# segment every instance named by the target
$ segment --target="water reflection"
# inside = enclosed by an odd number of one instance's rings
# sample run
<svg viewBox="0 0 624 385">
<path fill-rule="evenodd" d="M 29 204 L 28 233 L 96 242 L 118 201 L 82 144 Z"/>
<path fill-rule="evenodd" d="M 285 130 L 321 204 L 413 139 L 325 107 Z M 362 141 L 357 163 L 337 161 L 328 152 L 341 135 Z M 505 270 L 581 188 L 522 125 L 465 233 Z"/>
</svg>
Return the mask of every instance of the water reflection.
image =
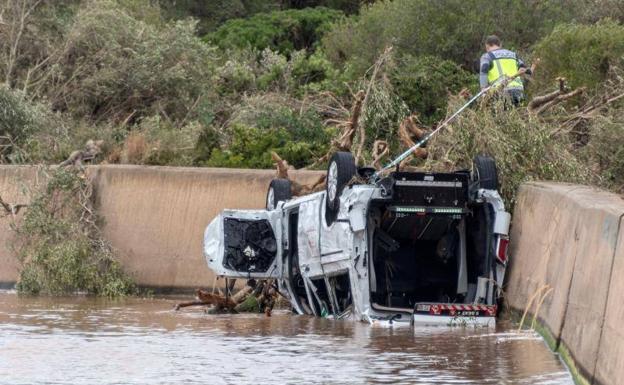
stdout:
<svg viewBox="0 0 624 385">
<path fill-rule="evenodd" d="M 350 321 L 334 321 L 275 312 L 270 319 L 262 315 L 211 316 L 198 310 L 172 311 L 174 299 L 137 299 L 111 300 L 87 298 L 25 298 L 10 294 L 0 294 L 0 384 L 174 384 L 281 384 L 312 383 L 359 384 L 363 383 L 462 384 L 573 384 L 561 363 L 536 335 L 518 335 L 502 322 L 496 329 L 449 328 L 381 329 Z"/>
</svg>

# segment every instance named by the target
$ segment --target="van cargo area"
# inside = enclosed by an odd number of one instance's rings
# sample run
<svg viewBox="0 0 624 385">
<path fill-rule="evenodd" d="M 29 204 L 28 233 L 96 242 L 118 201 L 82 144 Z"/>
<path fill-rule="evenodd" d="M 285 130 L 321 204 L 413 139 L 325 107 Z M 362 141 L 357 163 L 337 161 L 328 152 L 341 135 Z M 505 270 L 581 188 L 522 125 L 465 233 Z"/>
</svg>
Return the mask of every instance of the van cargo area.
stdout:
<svg viewBox="0 0 624 385">
<path fill-rule="evenodd" d="M 411 206 L 401 206 L 399 202 L 390 202 L 385 200 L 372 202 L 369 211 L 369 229 L 371 236 L 372 263 L 370 269 L 370 281 L 371 305 L 378 310 L 412 311 L 418 303 L 472 304 L 492 304 L 492 293 L 488 293 L 488 279 L 492 270 L 493 262 L 487 246 L 490 242 L 487 227 L 490 223 L 487 204 L 477 204 L 467 209 L 457 209 L 453 214 L 445 211 L 453 211 L 450 207 L 434 214 L 433 210 L 416 210 Z"/>
</svg>

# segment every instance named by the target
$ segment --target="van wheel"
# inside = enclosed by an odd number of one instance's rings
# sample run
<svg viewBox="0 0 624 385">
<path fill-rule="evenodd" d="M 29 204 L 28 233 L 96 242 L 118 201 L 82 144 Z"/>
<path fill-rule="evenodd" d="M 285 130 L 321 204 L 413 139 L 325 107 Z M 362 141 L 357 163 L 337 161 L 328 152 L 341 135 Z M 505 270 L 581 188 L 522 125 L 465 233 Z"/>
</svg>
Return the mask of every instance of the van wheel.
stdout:
<svg viewBox="0 0 624 385">
<path fill-rule="evenodd" d="M 287 179 L 278 178 L 272 180 L 270 184 L 267 192 L 266 203 L 266 209 L 271 210 L 275 209 L 279 201 L 286 201 L 292 198 L 291 187 L 291 181 Z"/>
<path fill-rule="evenodd" d="M 326 212 L 325 216 L 328 225 L 334 221 L 339 211 L 341 193 L 345 187 L 351 180 L 356 173 L 356 168 L 354 156 L 349 152 L 336 152 L 331 158 L 328 167 L 326 183 Z"/>
<path fill-rule="evenodd" d="M 479 188 L 494 190 L 498 190 L 498 183 L 497 170 L 495 161 L 492 157 L 485 155 L 477 155 L 474 159 L 472 176 L 474 181 L 479 183 Z"/>
</svg>

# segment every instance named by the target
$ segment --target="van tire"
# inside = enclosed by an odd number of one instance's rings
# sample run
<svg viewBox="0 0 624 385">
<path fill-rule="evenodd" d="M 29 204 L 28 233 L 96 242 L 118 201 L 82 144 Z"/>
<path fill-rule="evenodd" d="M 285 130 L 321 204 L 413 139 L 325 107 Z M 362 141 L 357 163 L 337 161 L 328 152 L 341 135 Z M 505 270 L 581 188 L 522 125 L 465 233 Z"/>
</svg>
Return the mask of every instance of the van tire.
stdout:
<svg viewBox="0 0 624 385">
<path fill-rule="evenodd" d="M 497 169 L 495 161 L 492 157 L 485 155 L 478 155 L 474 157 L 473 165 L 473 169 L 472 173 L 473 181 L 478 182 L 479 188 L 491 190 L 498 190 L 498 182 Z"/>
<path fill-rule="evenodd" d="M 325 215 L 327 224 L 330 225 L 336 218 L 340 208 L 340 197 L 343 190 L 352 179 L 357 172 L 354 157 L 350 152 L 336 152 L 331 158 L 329 162 L 326 180 L 326 210 Z"/>
<path fill-rule="evenodd" d="M 281 178 L 276 178 L 271 181 L 269 187 L 267 191 L 266 204 L 266 209 L 271 210 L 275 209 L 280 201 L 286 201 L 292 198 L 291 185 L 291 181 L 287 179 Z"/>
</svg>

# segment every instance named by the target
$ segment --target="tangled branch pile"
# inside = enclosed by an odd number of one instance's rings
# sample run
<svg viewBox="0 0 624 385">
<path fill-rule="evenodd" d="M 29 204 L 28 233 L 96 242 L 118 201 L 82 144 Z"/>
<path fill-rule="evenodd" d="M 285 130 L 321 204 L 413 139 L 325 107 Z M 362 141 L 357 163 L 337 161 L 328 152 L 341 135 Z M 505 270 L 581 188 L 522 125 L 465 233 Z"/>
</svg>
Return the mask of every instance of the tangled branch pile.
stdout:
<svg viewBox="0 0 624 385">
<path fill-rule="evenodd" d="M 402 170 L 449 171 L 471 167 L 471 160 L 478 154 L 489 154 L 497 160 L 502 195 L 509 204 L 513 204 L 518 187 L 523 182 L 533 180 L 548 180 L 597 185 L 624 193 L 624 120 L 623 116 L 624 80 L 619 69 L 612 67 L 606 80 L 598 90 L 588 95 L 586 87 L 569 89 L 564 78 L 557 78 L 557 89 L 540 96 L 536 96 L 524 107 L 510 108 L 500 91 L 467 110 L 447 128 L 443 130 L 424 148 L 420 148 L 398 166 Z M 356 130 L 362 133 L 360 117 L 369 95 L 361 91 L 356 96 L 350 119 L 340 125 L 341 131 L 327 155 L 312 164 L 322 163 L 336 151 L 353 151 L 360 165 L 370 164 L 379 171 L 383 159 L 389 155 L 390 143 L 401 146 L 401 151 L 412 146 L 430 130 L 421 125 L 416 115 L 409 116 L 399 123 L 397 138 L 376 138 L 368 157 L 362 148 L 366 139 L 363 135 L 355 136 Z M 454 112 L 465 103 L 469 95 L 465 91 L 449 99 L 448 114 Z M 316 182 L 314 186 L 301 186 L 293 180 L 293 196 L 323 188 Z M 279 178 L 288 178 L 287 165 L 280 157 L 274 154 Z"/>
<path fill-rule="evenodd" d="M 51 294 L 55 295 L 82 292 L 104 296 L 117 296 L 135 293 L 136 288 L 133 282 L 122 270 L 111 247 L 101 234 L 97 224 L 98 218 L 92 206 L 92 186 L 79 169 L 71 167 L 51 169 L 45 177 L 48 181 L 46 187 L 35 192 L 23 218 L 15 226 L 17 237 L 16 251 L 22 266 L 17 286 L 18 292 L 30 294 Z"/>
<path fill-rule="evenodd" d="M 232 313 L 242 312 L 263 313 L 267 316 L 271 316 L 272 310 L 281 297 L 279 295 L 275 280 L 263 280 L 257 281 L 252 279 L 247 282 L 247 285 L 234 294 L 230 295 L 231 288 L 236 280 L 230 280 L 231 286 L 226 280 L 226 296 L 220 293 L 210 292 L 200 289 L 196 290 L 196 301 L 177 303 L 173 309 L 178 310 L 185 307 L 194 306 L 207 306 L 211 307 L 211 312 L 214 313 L 234 312 Z"/>
</svg>

